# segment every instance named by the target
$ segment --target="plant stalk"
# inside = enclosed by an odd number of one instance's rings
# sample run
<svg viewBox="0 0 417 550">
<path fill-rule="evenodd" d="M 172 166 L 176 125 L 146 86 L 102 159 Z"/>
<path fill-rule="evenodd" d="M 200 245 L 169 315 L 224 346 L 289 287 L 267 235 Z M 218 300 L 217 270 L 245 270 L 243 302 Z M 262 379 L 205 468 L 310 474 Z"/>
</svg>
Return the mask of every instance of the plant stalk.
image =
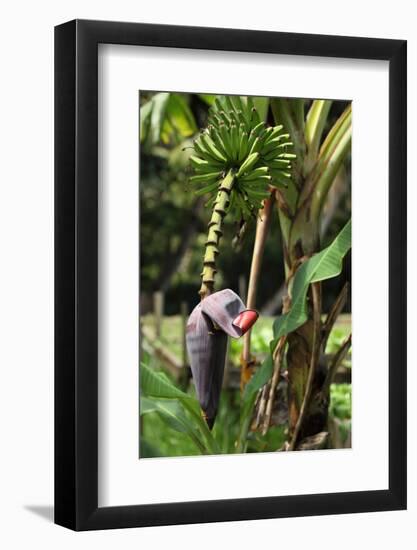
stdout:
<svg viewBox="0 0 417 550">
<path fill-rule="evenodd" d="M 263 209 L 259 211 L 257 223 L 255 241 L 253 251 L 246 304 L 247 309 L 255 309 L 256 303 L 256 296 L 266 240 L 270 224 L 271 210 L 274 199 L 274 191 L 272 191 L 270 197 L 265 200 Z M 241 390 L 243 391 L 244 387 L 249 380 L 251 375 L 251 366 L 252 360 L 250 347 L 251 343 L 251 330 L 248 330 L 243 337 L 243 348 L 241 360 Z"/>
<path fill-rule="evenodd" d="M 308 375 L 303 399 L 291 440 L 288 450 L 293 451 L 296 447 L 299 435 L 306 417 L 312 391 L 314 376 L 319 357 L 320 347 L 320 339 L 321 323 L 320 318 L 321 306 L 320 283 L 314 283 L 311 285 L 313 306 L 313 341 L 311 350 L 310 363 Z"/>
<path fill-rule="evenodd" d="M 201 274 L 202 281 L 199 293 L 202 300 L 212 293 L 214 289 L 215 276 L 216 272 L 216 258 L 219 252 L 219 245 L 221 237 L 223 233 L 223 220 L 227 212 L 230 202 L 230 196 L 235 179 L 234 171 L 231 168 L 227 174 L 220 183 L 218 193 L 215 201 L 211 218 L 208 224 L 208 234 L 205 246 L 205 252 L 203 262 L 203 270 Z"/>
</svg>

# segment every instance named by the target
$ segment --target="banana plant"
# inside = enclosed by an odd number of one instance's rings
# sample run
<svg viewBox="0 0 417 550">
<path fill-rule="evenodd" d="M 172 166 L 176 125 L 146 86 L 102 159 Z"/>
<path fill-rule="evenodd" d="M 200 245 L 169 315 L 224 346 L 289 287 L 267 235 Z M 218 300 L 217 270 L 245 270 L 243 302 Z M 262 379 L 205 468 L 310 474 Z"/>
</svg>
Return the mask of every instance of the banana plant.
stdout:
<svg viewBox="0 0 417 550">
<path fill-rule="evenodd" d="M 258 392 L 256 380 L 267 380 L 257 415 L 265 433 L 269 427 L 281 368 L 285 359 L 288 371 L 289 433 L 287 448 L 293 450 L 305 439 L 327 431 L 329 397 L 327 373 L 335 369 L 319 364 L 323 357 L 326 339 L 348 295 L 345 286 L 323 324 L 321 306 L 321 281 L 340 273 L 342 260 L 350 247 L 350 223 L 346 226 L 331 246 L 320 254 L 320 229 L 322 209 L 329 191 L 350 150 L 351 136 L 351 109 L 349 105 L 323 139 L 332 101 L 314 100 L 305 118 L 305 100 L 272 99 L 270 105 L 276 126 L 267 127 L 261 120 L 250 98 L 226 97 L 217 98 L 210 112 L 208 127 L 194 143 L 195 155 L 190 158 L 197 174 L 190 179 L 199 187 L 197 194 L 213 194 L 210 203 L 213 207 L 205 249 L 200 295 L 203 299 L 213 291 L 223 220 L 229 210 L 246 220 L 260 211 L 269 213 L 271 204 L 275 204 L 280 222 L 285 263 L 287 293 L 282 316 L 274 324 L 275 336 L 271 346 L 271 356 L 266 360 L 253 384 Z M 248 430 L 256 393 L 243 392 L 247 399 L 243 416 L 241 442 Z M 323 268 L 310 278 L 302 274 L 313 272 L 317 263 Z M 254 261 L 258 262 L 262 246 L 257 248 L 255 241 Z M 351 345 L 349 337 L 341 349 L 343 355 Z M 266 231 L 260 230 L 259 237 L 264 243 Z M 302 448 L 309 448 L 305 441 Z"/>
<path fill-rule="evenodd" d="M 189 181 L 197 186 L 196 195 L 211 195 L 208 203 L 212 209 L 203 259 L 200 294 L 202 302 L 213 293 L 216 273 L 216 259 L 220 251 L 220 240 L 222 236 L 224 219 L 229 212 L 236 218 L 246 220 L 251 217 L 256 218 L 264 200 L 270 197 L 271 188 L 287 189 L 290 178 L 291 162 L 296 156 L 292 152 L 292 143 L 280 124 L 268 127 L 260 117 L 251 97 L 221 96 L 216 98 L 209 112 L 207 127 L 194 142 L 194 154 L 189 158 L 195 172 Z M 192 372 L 195 381 L 204 380 L 206 387 L 199 388 L 201 407 L 209 423 L 213 424 L 217 408 L 226 352 L 226 336 L 218 322 L 207 324 L 206 317 L 201 317 L 204 306 L 197 307 L 190 317 L 187 329 Z M 242 449 L 243 436 L 247 433 L 247 429 L 250 407 L 243 407 L 238 448 Z M 223 311 L 230 313 L 230 302 L 223 304 Z M 208 407 L 209 395 L 213 401 L 213 387 L 217 397 Z M 251 325 L 247 323 L 245 331 L 240 331 L 239 336 L 248 331 Z M 242 303 L 241 311 L 248 316 L 250 308 L 244 312 Z M 242 302 L 237 296 L 232 303 Z M 233 330 L 228 334 L 235 337 Z"/>
<path fill-rule="evenodd" d="M 271 99 L 271 110 L 276 123 L 281 123 L 291 135 L 297 156 L 291 173 L 292 177 L 287 188 L 275 190 L 275 201 L 281 229 L 285 266 L 287 295 L 283 304 L 283 314 L 274 323 L 274 339 L 271 343 L 271 353 L 274 358 L 274 371 L 261 407 L 260 421 L 264 434 L 269 427 L 280 372 L 285 356 L 288 375 L 289 434 L 287 448 L 291 450 L 299 448 L 309 449 L 307 441 L 323 433 L 323 445 L 327 445 L 329 396 L 329 373 L 334 374 L 335 366 L 325 364 L 324 353 L 328 336 L 347 299 L 347 285 L 344 286 L 324 322 L 322 316 L 321 280 L 339 275 L 343 258 L 350 248 L 351 227 L 349 222 L 332 244 L 321 252 L 320 233 L 323 207 L 329 192 L 342 168 L 351 146 L 351 104 L 346 109 L 324 136 L 332 103 L 328 100 L 314 100 L 305 116 L 305 100 Z M 342 344 L 339 362 L 349 348 L 351 341 L 350 337 Z"/>
</svg>

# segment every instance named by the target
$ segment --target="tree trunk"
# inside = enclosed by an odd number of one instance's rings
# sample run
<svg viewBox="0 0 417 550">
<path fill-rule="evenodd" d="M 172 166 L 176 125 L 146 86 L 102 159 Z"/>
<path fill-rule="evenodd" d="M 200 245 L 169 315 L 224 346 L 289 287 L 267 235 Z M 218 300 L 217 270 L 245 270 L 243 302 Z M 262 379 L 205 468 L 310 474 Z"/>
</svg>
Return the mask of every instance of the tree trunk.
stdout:
<svg viewBox="0 0 417 550">
<path fill-rule="evenodd" d="M 328 416 L 328 395 L 323 396 L 321 391 L 327 367 L 324 363 L 324 354 L 321 348 L 322 333 L 321 314 L 321 285 L 316 283 L 317 300 L 315 304 L 312 292 L 309 293 L 309 318 L 307 322 L 288 336 L 287 364 L 288 370 L 289 439 L 293 444 L 295 450 L 301 441 L 320 432 L 327 432 Z M 288 243 L 289 272 L 294 273 L 300 261 L 320 250 L 319 227 L 318 220 L 311 220 L 308 205 L 300 209 L 292 223 Z M 286 283 L 290 294 L 291 280 Z M 316 310 L 316 324 L 314 320 L 314 306 Z M 311 368 L 312 381 L 308 382 Z M 299 419 L 303 407 L 303 417 Z"/>
<path fill-rule="evenodd" d="M 288 374 L 288 399 L 289 421 L 289 439 L 293 438 L 296 425 L 300 415 L 300 411 L 307 388 L 307 383 L 313 351 L 313 338 L 314 326 L 313 321 L 309 320 L 295 332 L 289 335 L 287 356 Z M 295 443 L 297 449 L 297 444 L 307 437 L 312 436 L 320 432 L 327 432 L 328 414 L 329 390 L 324 397 L 321 392 L 326 372 L 326 366 L 324 362 L 324 354 L 321 354 L 320 358 L 315 367 L 311 392 L 305 415 Z"/>
</svg>

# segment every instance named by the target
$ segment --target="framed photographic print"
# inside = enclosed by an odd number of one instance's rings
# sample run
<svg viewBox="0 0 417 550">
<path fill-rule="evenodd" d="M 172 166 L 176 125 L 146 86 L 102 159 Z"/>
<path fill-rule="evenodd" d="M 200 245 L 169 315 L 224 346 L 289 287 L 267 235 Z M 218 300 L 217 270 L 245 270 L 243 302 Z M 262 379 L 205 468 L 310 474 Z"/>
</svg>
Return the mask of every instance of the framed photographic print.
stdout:
<svg viewBox="0 0 417 550">
<path fill-rule="evenodd" d="M 55 29 L 56 340 L 55 345 L 55 522 L 63 526 L 81 530 L 393 510 L 406 508 L 406 41 L 92 21 L 70 21 Z"/>
</svg>

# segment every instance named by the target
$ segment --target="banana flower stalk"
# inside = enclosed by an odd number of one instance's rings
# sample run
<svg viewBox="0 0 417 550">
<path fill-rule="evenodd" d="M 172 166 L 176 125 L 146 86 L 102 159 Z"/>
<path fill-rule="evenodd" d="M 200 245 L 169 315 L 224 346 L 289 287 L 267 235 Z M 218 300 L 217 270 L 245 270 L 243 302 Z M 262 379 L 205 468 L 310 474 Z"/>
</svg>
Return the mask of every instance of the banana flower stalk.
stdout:
<svg viewBox="0 0 417 550">
<path fill-rule="evenodd" d="M 213 426 L 218 408 L 224 372 L 227 348 L 227 337 L 239 338 L 251 328 L 258 318 L 258 314 L 255 310 L 247 309 L 239 296 L 230 289 L 224 289 L 208 296 L 197 305 L 192 312 L 187 323 L 186 336 L 187 349 L 198 400 L 201 407 L 203 416 L 211 430 Z"/>
</svg>

